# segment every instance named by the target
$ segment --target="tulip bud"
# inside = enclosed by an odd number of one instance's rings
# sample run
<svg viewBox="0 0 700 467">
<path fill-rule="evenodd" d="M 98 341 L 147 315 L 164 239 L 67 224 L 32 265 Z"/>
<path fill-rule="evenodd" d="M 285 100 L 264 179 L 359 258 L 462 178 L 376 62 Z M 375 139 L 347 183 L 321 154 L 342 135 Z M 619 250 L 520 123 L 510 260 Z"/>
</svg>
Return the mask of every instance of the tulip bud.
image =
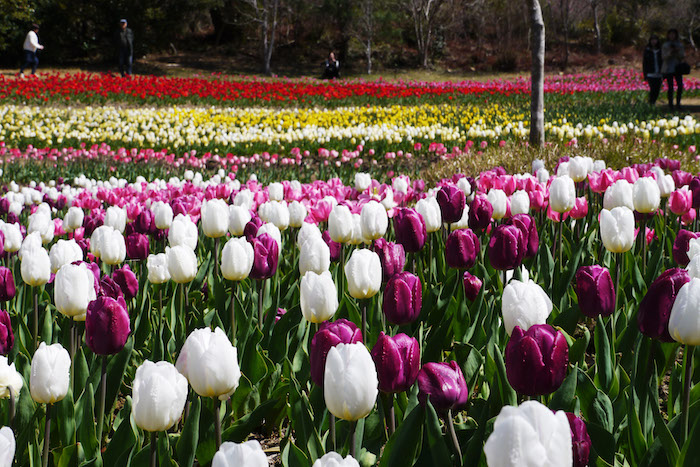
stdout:
<svg viewBox="0 0 700 467">
<path fill-rule="evenodd" d="M 374 242 L 373 250 L 379 255 L 383 276 L 382 280 L 385 282 L 389 280 L 392 276 L 401 272 L 404 268 L 406 259 L 403 246 L 397 243 L 389 242 L 385 238 L 381 238 Z"/>
<path fill-rule="evenodd" d="M 107 296 L 100 296 L 89 304 L 85 320 L 86 331 L 85 338 L 87 346 L 97 355 L 114 355 L 122 350 L 131 332 L 129 317 L 123 301 L 119 301 Z"/>
<path fill-rule="evenodd" d="M 196 393 L 203 397 L 218 397 L 221 401 L 229 398 L 238 386 L 241 375 L 237 357 L 237 349 L 231 343 L 223 331 L 218 327 L 213 331 L 209 328 L 196 329 L 190 334 L 181 350 L 176 363 L 177 370 L 185 376 Z"/>
<path fill-rule="evenodd" d="M 279 244 L 270 234 L 264 233 L 263 234 L 250 240 L 252 246 L 254 251 L 254 259 L 252 268 L 250 272 L 250 277 L 254 279 L 267 279 L 273 276 L 277 270 L 279 258 Z"/>
<path fill-rule="evenodd" d="M 632 185 L 625 179 L 619 179 L 614 183 L 605 191 L 603 203 L 604 209 L 611 210 L 616 207 L 626 207 L 634 211 L 633 189 Z"/>
<path fill-rule="evenodd" d="M 493 214 L 493 207 L 487 198 L 483 196 L 476 196 L 470 205 L 468 225 L 470 229 L 477 231 L 487 228 L 491 221 Z"/>
<path fill-rule="evenodd" d="M 377 369 L 380 391 L 387 393 L 396 393 L 408 390 L 416 380 L 420 367 L 420 348 L 416 339 L 400 333 L 393 337 L 387 336 L 382 331 L 371 352 L 372 357 Z"/>
<path fill-rule="evenodd" d="M 348 291 L 353 298 L 360 299 L 370 298 L 377 294 L 380 289 L 382 281 L 382 269 L 379 255 L 367 249 L 355 249 L 347 263 L 344 271 L 347 279 Z"/>
<path fill-rule="evenodd" d="M 132 233 L 126 238 L 125 243 L 126 253 L 130 260 L 143 260 L 147 258 L 149 253 L 149 240 L 147 235 L 138 233 Z"/>
<path fill-rule="evenodd" d="M 10 317 L 7 311 L 0 310 L 0 355 L 8 355 L 12 348 L 14 344 L 14 336 L 11 324 Z"/>
<path fill-rule="evenodd" d="M 82 209 L 78 207 L 74 206 L 69 208 L 63 220 L 63 229 L 68 233 L 74 232 L 78 228 L 82 227 L 84 218 L 84 213 Z"/>
<path fill-rule="evenodd" d="M 484 450 L 488 467 L 560 467 L 573 465 L 572 454 L 572 438 L 569 423 L 565 412 L 559 411 L 555 413 L 544 405 L 536 401 L 525 401 L 518 407 L 504 406 L 497 417 L 493 426 L 493 431 L 485 443 Z"/>
<path fill-rule="evenodd" d="M 260 444 L 257 440 L 251 440 L 242 443 L 224 442 L 214 456 L 211 467 L 268 467 L 268 462 L 267 457 Z"/>
<path fill-rule="evenodd" d="M 464 229 L 451 232 L 448 237 L 445 247 L 445 255 L 448 266 L 459 269 L 470 269 L 475 263 L 480 250 L 480 244 L 479 240 L 472 230 L 468 229 Z"/>
<path fill-rule="evenodd" d="M 466 270 L 463 275 L 463 283 L 465 298 L 473 302 L 477 297 L 481 289 L 482 285 L 482 281 L 477 277 L 473 275 Z"/>
<path fill-rule="evenodd" d="M 220 199 L 212 199 L 202 203 L 201 209 L 201 224 L 204 235 L 210 238 L 220 238 L 227 232 L 229 225 L 229 211 L 226 202 Z"/>
<path fill-rule="evenodd" d="M 188 216 L 182 214 L 178 214 L 173 221 L 168 232 L 168 240 L 171 247 L 182 245 L 186 245 L 192 250 L 196 250 L 198 239 L 198 232 L 196 224 L 194 224 Z"/>
<path fill-rule="evenodd" d="M 58 311 L 62 314 L 77 321 L 84 321 L 87 309 L 90 302 L 96 299 L 95 282 L 94 276 L 85 263 L 78 264 L 66 264 L 57 272 L 54 282 L 54 302 Z"/>
<path fill-rule="evenodd" d="M 365 239 L 370 240 L 375 240 L 385 235 L 388 225 L 388 218 L 386 208 L 376 201 L 370 201 L 362 207 L 361 215 L 362 229 L 362 234 Z"/>
<path fill-rule="evenodd" d="M 22 234 L 19 227 L 19 224 L 15 223 L 2 223 L 0 227 L 4 235 L 4 250 L 11 253 L 19 250 L 22 244 Z"/>
<path fill-rule="evenodd" d="M 369 352 L 363 343 L 345 344 L 341 343 L 331 348 L 327 356 L 324 374 L 324 399 L 329 411 L 338 418 L 349 421 L 356 421 L 367 416 L 373 409 L 378 393 L 378 377 L 375 365 Z"/>
<path fill-rule="evenodd" d="M 51 265 L 49 256 L 45 249 L 39 247 L 24 253 L 21 262 L 21 275 L 24 282 L 28 285 L 34 287 L 40 286 L 45 284 L 49 281 L 51 272 Z"/>
<path fill-rule="evenodd" d="M 115 230 L 121 233 L 125 231 L 127 216 L 125 209 L 117 206 L 111 206 L 107 208 L 104 220 L 104 225 L 112 227 Z"/>
<path fill-rule="evenodd" d="M 47 346 L 43 341 L 34 354 L 31 364 L 30 385 L 30 391 L 32 399 L 37 403 L 52 404 L 62 400 L 66 395 L 69 388 L 70 377 L 71 359 L 67 351 L 58 343 Z"/>
<path fill-rule="evenodd" d="M 271 201 L 261 205 L 258 209 L 258 213 L 263 220 L 267 223 L 271 223 L 276 226 L 280 230 L 284 230 L 288 228 L 290 220 L 290 214 L 286 202 Z"/>
<path fill-rule="evenodd" d="M 696 278 L 692 278 L 680 288 L 672 307 L 668 325 L 668 330 L 670 335 L 674 340 L 683 344 L 695 346 L 700 344 L 700 323 L 698 319 L 700 315 L 700 279 Z"/>
<path fill-rule="evenodd" d="M 312 271 L 319 274 L 329 270 L 330 264 L 330 249 L 322 238 L 313 237 L 308 241 L 301 245 L 299 260 L 299 265 L 300 275 L 303 276 L 308 271 Z"/>
<path fill-rule="evenodd" d="M 16 371 L 14 363 L 8 364 L 8 360 L 6 356 L 0 356 L 0 399 L 6 399 L 10 397 L 10 390 L 15 400 L 19 399 L 20 392 L 24 384 L 22 377 L 19 372 Z"/>
<path fill-rule="evenodd" d="M 336 452 L 332 451 L 324 455 L 315 461 L 312 467 L 360 467 L 360 464 L 350 454 L 343 459 L 341 455 Z"/>
<path fill-rule="evenodd" d="M 146 235 L 155 233 L 156 229 L 155 222 L 155 217 L 152 211 L 148 209 L 144 209 L 137 215 L 133 225 L 135 232 Z"/>
<path fill-rule="evenodd" d="M 372 178 L 370 174 L 366 173 L 356 172 L 354 178 L 355 189 L 360 192 L 362 192 L 369 188 L 372 182 Z"/>
<path fill-rule="evenodd" d="M 16 445 L 14 434 L 11 428 L 7 426 L 0 428 L 0 466 L 5 467 L 11 467 L 14 461 Z"/>
<path fill-rule="evenodd" d="M 150 254 L 147 259 L 148 281 L 154 284 L 161 284 L 167 282 L 170 278 L 167 262 L 167 256 L 164 252 L 156 255 Z"/>
<path fill-rule="evenodd" d="M 576 194 L 574 180 L 565 175 L 561 177 L 557 177 L 552 180 L 549 190 L 549 200 L 551 209 L 556 212 L 563 213 L 570 211 L 575 206 Z"/>
<path fill-rule="evenodd" d="M 614 312 L 616 297 L 614 286 L 609 270 L 603 266 L 593 265 L 593 266 L 581 266 L 576 273 L 576 292 L 580 309 L 583 314 L 594 319 L 597 315 L 608 316 Z"/>
<path fill-rule="evenodd" d="M 677 215 L 682 215 L 688 213 L 692 207 L 692 194 L 688 188 L 685 186 L 681 188 L 672 192 L 669 198 L 668 203 L 669 210 L 673 213 Z"/>
<path fill-rule="evenodd" d="M 348 243 L 352 237 L 352 226 L 353 228 L 352 214 L 348 207 L 344 205 L 336 205 L 331 212 L 328 219 L 328 230 L 332 240 L 339 243 Z"/>
<path fill-rule="evenodd" d="M 569 160 L 569 175 L 574 182 L 580 182 L 586 179 L 588 172 L 588 164 L 586 158 L 579 156 L 577 156 Z"/>
<path fill-rule="evenodd" d="M 610 211 L 606 209 L 602 210 L 600 216 L 600 232 L 603 243 L 606 249 L 613 253 L 622 253 L 631 249 L 634 244 L 635 237 L 634 230 L 635 222 L 633 212 L 625 207 L 618 207 Z"/>
<path fill-rule="evenodd" d="M 661 197 L 659 188 L 655 180 L 651 177 L 641 177 L 633 184 L 633 202 L 635 211 L 642 213 L 650 213 L 654 212 L 659 208 Z"/>
<path fill-rule="evenodd" d="M 525 253 L 525 244 L 522 232 L 519 228 L 513 225 L 507 225 L 503 224 L 496 227 L 492 232 L 490 240 L 488 253 L 491 264 L 494 269 L 503 270 L 514 269 L 520 265 Z"/>
<path fill-rule="evenodd" d="M 132 300 L 138 293 L 139 287 L 139 283 L 137 278 L 133 271 L 130 269 L 129 265 L 125 265 L 121 268 L 113 271 L 112 278 L 119 286 L 126 300 Z"/>
<path fill-rule="evenodd" d="M 252 245 L 243 237 L 238 238 L 232 238 L 225 244 L 221 254 L 221 273 L 225 279 L 233 281 L 242 281 L 248 277 L 252 269 L 254 258 L 254 253 Z"/>
<path fill-rule="evenodd" d="M 191 282 L 195 277 L 197 273 L 197 258 L 195 252 L 187 246 L 185 244 L 166 249 L 167 268 L 171 279 L 176 283 L 182 284 Z"/>
<path fill-rule="evenodd" d="M 361 332 L 354 323 L 344 319 L 340 319 L 333 322 L 326 321 L 320 324 L 319 330 L 314 334 L 309 349 L 310 371 L 312 381 L 319 386 L 323 386 L 323 382 L 326 360 L 330 348 L 341 343 L 353 343 L 362 342 L 362 336 Z"/>
<path fill-rule="evenodd" d="M 419 400 L 423 405 L 429 399 L 435 409 L 442 412 L 451 409 L 457 409 L 467 404 L 468 400 L 468 390 L 462 370 L 454 360 L 448 363 L 438 363 L 432 362 L 424 364 L 418 374 L 417 378 L 419 389 Z"/>
<path fill-rule="evenodd" d="M 419 278 L 413 274 L 408 272 L 400 272 L 391 277 L 387 283 L 383 298 L 383 311 L 388 321 L 393 324 L 401 325 L 410 323 L 416 320 L 420 314 L 422 302 L 422 286 Z"/>
<path fill-rule="evenodd" d="M 231 205 L 229 208 L 229 232 L 234 236 L 239 236 L 243 235 L 245 227 L 252 218 L 250 211 L 244 206 Z"/>
<path fill-rule="evenodd" d="M 524 257 L 531 258 L 537 254 L 539 247 L 539 236 L 534 218 L 528 214 L 516 214 L 509 219 L 509 223 L 519 228 L 523 236 L 525 250 Z"/>
<path fill-rule="evenodd" d="M 443 185 L 437 193 L 436 199 L 441 211 L 442 217 L 442 221 L 446 223 L 453 223 L 458 221 L 461 219 L 466 203 L 466 197 L 463 191 L 453 185 Z"/>
<path fill-rule="evenodd" d="M 338 306 L 337 290 L 330 272 L 326 270 L 320 274 L 313 271 L 308 271 L 302 276 L 300 286 L 300 304 L 303 316 L 308 321 L 312 323 L 320 323 L 331 319 L 337 310 Z"/>
<path fill-rule="evenodd" d="M 504 191 L 499 189 L 490 189 L 487 195 L 487 199 L 493 208 L 492 217 L 497 220 L 501 219 L 506 216 L 507 210 L 507 197 Z"/>
<path fill-rule="evenodd" d="M 156 202 L 152 207 L 154 214 L 154 221 L 156 228 L 161 229 L 161 230 L 170 228 L 173 221 L 173 212 L 172 208 L 169 204 L 161 202 Z"/>
<path fill-rule="evenodd" d="M 134 420 L 137 426 L 149 432 L 165 431 L 174 425 L 180 418 L 184 408 L 188 392 L 187 379 L 170 363 L 163 361 L 155 363 L 147 360 L 137 368 L 132 385 L 132 395 L 133 401 L 132 412 Z"/>
<path fill-rule="evenodd" d="M 700 209 L 700 176 L 695 176 L 689 183 L 689 188 L 692 193 L 693 203 L 692 207 L 697 210 Z"/>
<path fill-rule="evenodd" d="M 540 286 L 531 280 L 527 282 L 523 282 L 516 280 L 511 280 L 506 286 L 503 292 L 502 299 L 502 307 L 503 323 L 508 334 L 511 335 L 515 327 L 519 326 L 523 331 L 527 331 L 532 325 L 539 324 L 545 324 L 548 317 L 551 314 L 553 307 L 551 300 Z"/>
<path fill-rule="evenodd" d="M 523 190 L 521 190 L 514 192 L 510 199 L 511 215 L 524 214 L 528 213 L 530 209 L 530 200 L 529 196 L 527 192 Z"/>
<path fill-rule="evenodd" d="M 298 201 L 294 201 L 288 205 L 289 217 L 289 226 L 296 228 L 301 227 L 304 221 L 308 214 L 306 207 Z"/>
<path fill-rule="evenodd" d="M 0 301 L 6 301 L 10 300 L 15 297 L 16 291 L 15 283 L 12 272 L 9 268 L 0 265 Z"/>
<path fill-rule="evenodd" d="M 55 274 L 63 265 L 83 260 L 83 254 L 82 250 L 75 240 L 67 240 L 59 239 L 55 244 L 51 246 L 49 253 L 51 264 L 51 272 Z"/>
<path fill-rule="evenodd" d="M 393 219 L 394 223 L 394 227 L 397 243 L 402 244 L 406 252 L 414 253 L 420 251 L 423 247 L 427 238 L 427 234 L 426 225 L 421 215 L 414 209 L 402 208 L 395 214 Z"/>
<path fill-rule="evenodd" d="M 563 334 L 547 324 L 534 324 L 527 331 L 523 331 L 519 326 L 515 326 L 505 350 L 505 362 L 507 377 L 510 384 L 519 394 L 533 396 L 549 394 L 557 390 L 565 378 L 568 364 L 568 345 Z"/>
<path fill-rule="evenodd" d="M 423 217 L 426 227 L 426 231 L 430 233 L 438 231 L 442 226 L 442 216 L 440 207 L 435 197 L 429 197 L 417 201 L 415 209 Z"/>
<path fill-rule="evenodd" d="M 584 420 L 571 413 L 567 412 L 566 414 L 570 427 L 572 443 L 573 467 L 587 467 L 589 464 L 589 456 L 592 443 L 585 424 Z"/>
</svg>

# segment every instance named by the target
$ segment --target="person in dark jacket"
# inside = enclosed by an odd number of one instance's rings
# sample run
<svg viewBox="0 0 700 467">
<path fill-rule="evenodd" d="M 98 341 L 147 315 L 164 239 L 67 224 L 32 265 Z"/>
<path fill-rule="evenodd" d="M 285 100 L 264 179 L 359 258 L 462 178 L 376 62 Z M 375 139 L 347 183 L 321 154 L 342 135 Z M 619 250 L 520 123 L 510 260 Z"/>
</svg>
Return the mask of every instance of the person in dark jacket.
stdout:
<svg viewBox="0 0 700 467">
<path fill-rule="evenodd" d="M 643 57 L 643 70 L 644 78 L 650 87 L 649 100 L 650 105 L 655 105 L 659 95 L 663 79 L 661 71 L 662 67 L 662 61 L 661 44 L 658 36 L 652 34 L 645 49 Z"/>
<path fill-rule="evenodd" d="M 324 69 L 322 79 L 334 79 L 340 77 L 339 73 L 340 63 L 335 57 L 334 53 L 330 51 L 329 56 L 323 63 Z"/>
<path fill-rule="evenodd" d="M 662 54 L 663 62 L 661 72 L 666 80 L 668 87 L 668 96 L 669 108 L 673 111 L 674 79 L 677 87 L 676 91 L 676 108 L 680 110 L 682 93 L 684 88 L 683 83 L 683 77 L 677 67 L 685 58 L 684 49 L 682 44 L 679 39 L 678 32 L 676 29 L 670 29 L 667 34 L 667 39 L 662 46 Z"/>
<path fill-rule="evenodd" d="M 133 32 L 127 25 L 127 19 L 120 19 L 120 30 L 117 37 L 119 52 L 119 67 L 122 78 L 123 76 L 132 74 L 133 52 L 133 45 L 134 39 Z"/>
</svg>

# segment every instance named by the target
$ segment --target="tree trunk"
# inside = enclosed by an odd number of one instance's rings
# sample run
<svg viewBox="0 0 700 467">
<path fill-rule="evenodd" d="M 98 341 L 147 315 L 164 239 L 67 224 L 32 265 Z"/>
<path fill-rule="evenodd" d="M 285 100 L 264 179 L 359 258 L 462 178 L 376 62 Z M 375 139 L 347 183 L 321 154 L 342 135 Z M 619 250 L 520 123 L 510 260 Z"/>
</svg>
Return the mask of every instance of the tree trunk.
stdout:
<svg viewBox="0 0 700 467">
<path fill-rule="evenodd" d="M 531 111 L 530 134 L 529 140 L 531 145 L 536 146 L 542 146 L 544 143 L 544 92 L 543 88 L 544 76 L 545 36 L 545 28 L 540 4 L 539 0 L 528 0 L 528 7 L 530 11 L 531 47 L 532 64 L 531 75 Z"/>
<path fill-rule="evenodd" d="M 564 30 L 564 56 L 562 66 L 563 71 L 568 67 L 569 51 L 569 14 L 570 4 L 569 0 L 561 0 L 560 4 L 561 6 L 562 21 Z"/>
<path fill-rule="evenodd" d="M 598 54 L 602 53 L 602 42 L 601 33 L 598 14 L 598 0 L 591 0 L 591 4 L 593 16 L 594 24 L 594 28 L 596 40 L 596 50 Z"/>
<path fill-rule="evenodd" d="M 369 37 L 366 41 L 365 51 L 367 64 L 367 75 L 372 74 L 372 55 L 371 57 L 372 49 L 372 41 Z"/>
<path fill-rule="evenodd" d="M 274 49 L 275 37 L 277 26 L 277 17 L 279 4 L 279 0 L 266 0 L 263 13 L 262 24 L 262 50 L 263 72 L 269 76 L 271 73 L 271 57 Z"/>
</svg>

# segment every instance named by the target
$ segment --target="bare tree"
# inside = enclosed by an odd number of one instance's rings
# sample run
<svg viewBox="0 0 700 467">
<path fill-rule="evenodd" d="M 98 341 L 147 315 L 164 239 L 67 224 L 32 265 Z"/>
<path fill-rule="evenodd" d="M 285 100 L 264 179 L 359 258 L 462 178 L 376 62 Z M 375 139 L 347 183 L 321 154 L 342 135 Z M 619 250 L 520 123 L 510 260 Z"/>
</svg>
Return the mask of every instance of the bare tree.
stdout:
<svg viewBox="0 0 700 467">
<path fill-rule="evenodd" d="M 536 146 L 542 146 L 544 142 L 544 69 L 545 45 L 545 27 L 539 0 L 527 0 L 530 23 L 530 41 L 532 61 L 531 76 L 531 109 L 530 132 L 529 140 L 531 145 Z"/>
<path fill-rule="evenodd" d="M 432 39 L 433 30 L 440 8 L 444 4 L 444 0 L 407 0 L 405 3 L 411 14 L 413 20 L 418 48 L 421 58 L 421 65 L 425 68 L 429 67 L 430 50 Z"/>
<path fill-rule="evenodd" d="M 367 67 L 367 74 L 372 74 L 372 51 L 375 29 L 375 0 L 361 0 L 359 5 L 360 13 L 357 18 L 358 26 L 355 30 L 357 31 L 358 40 L 363 44 Z"/>
<path fill-rule="evenodd" d="M 596 41 L 596 50 L 599 55 L 602 51 L 602 41 L 601 32 L 598 13 L 598 0 L 590 0 L 591 7 L 593 18 L 594 29 Z"/>
<path fill-rule="evenodd" d="M 262 69 L 265 74 L 271 74 L 271 59 L 275 44 L 275 37 L 281 0 L 242 0 L 242 3 L 249 7 L 243 13 L 244 16 L 260 28 L 261 52 Z"/>
</svg>

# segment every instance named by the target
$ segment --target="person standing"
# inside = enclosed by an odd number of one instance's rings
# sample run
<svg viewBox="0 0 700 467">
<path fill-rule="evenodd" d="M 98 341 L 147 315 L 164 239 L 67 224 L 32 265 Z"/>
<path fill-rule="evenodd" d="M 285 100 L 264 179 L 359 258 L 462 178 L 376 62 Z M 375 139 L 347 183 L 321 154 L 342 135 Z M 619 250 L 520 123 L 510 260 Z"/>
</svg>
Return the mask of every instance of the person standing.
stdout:
<svg viewBox="0 0 700 467">
<path fill-rule="evenodd" d="M 35 74 L 39 61 L 37 55 L 37 50 L 41 50 L 45 47 L 39 43 L 38 38 L 39 25 L 35 23 L 31 25 L 31 29 L 27 34 L 23 45 L 24 53 L 24 62 L 20 69 L 20 76 L 24 76 L 24 69 L 31 66 L 31 74 Z"/>
<path fill-rule="evenodd" d="M 668 96 L 669 108 L 673 111 L 674 78 L 677 87 L 676 94 L 676 108 L 680 110 L 681 102 L 681 98 L 683 90 L 683 80 L 681 72 L 677 69 L 679 64 L 683 62 L 685 57 L 683 46 L 679 40 L 677 29 L 670 29 L 667 33 L 667 39 L 662 46 L 662 59 L 663 61 L 661 71 L 664 78 L 667 82 L 668 88 Z"/>
<path fill-rule="evenodd" d="M 324 68 L 323 75 L 323 79 L 336 79 L 340 77 L 339 70 L 340 66 L 340 62 L 336 58 L 334 52 L 330 52 L 328 57 L 323 64 Z"/>
<path fill-rule="evenodd" d="M 132 74 L 133 52 L 133 43 L 134 39 L 132 30 L 128 28 L 126 19 L 120 19 L 120 30 L 118 34 L 119 60 L 119 67 L 122 78 L 123 76 Z"/>
<path fill-rule="evenodd" d="M 657 101 L 661 88 L 663 76 L 661 72 L 662 64 L 662 57 L 660 40 L 657 35 L 652 34 L 645 49 L 643 57 L 643 70 L 644 78 L 648 83 L 650 89 L 649 98 L 649 104 L 653 106 Z"/>
</svg>

